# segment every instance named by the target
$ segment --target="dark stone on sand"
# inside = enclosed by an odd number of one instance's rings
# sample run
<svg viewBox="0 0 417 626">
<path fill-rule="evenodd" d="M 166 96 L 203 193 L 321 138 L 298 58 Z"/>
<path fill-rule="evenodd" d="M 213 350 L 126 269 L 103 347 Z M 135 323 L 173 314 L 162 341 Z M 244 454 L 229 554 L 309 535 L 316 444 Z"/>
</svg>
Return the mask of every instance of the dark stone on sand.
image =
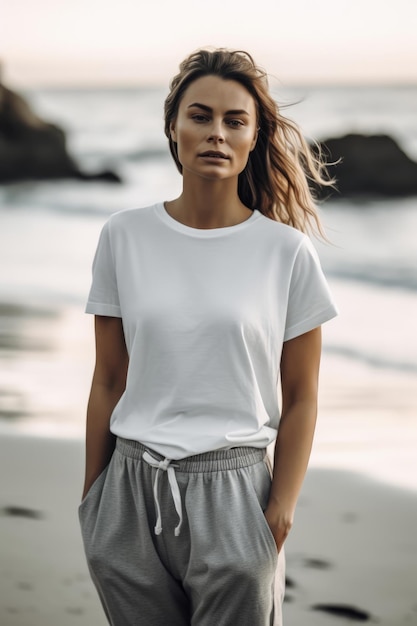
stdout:
<svg viewBox="0 0 417 626">
<path fill-rule="evenodd" d="M 285 584 L 286 589 L 293 589 L 297 586 L 296 585 L 293 579 L 292 579 L 287 576 L 286 575 Z"/>
<path fill-rule="evenodd" d="M 32 590 L 33 588 L 31 584 L 23 581 L 24 582 L 20 582 L 17 584 L 17 588 L 21 590 L 28 591 Z"/>
<path fill-rule="evenodd" d="M 40 512 L 29 508 L 18 506 L 13 505 L 2 508 L 1 513 L 6 516 L 17 517 L 22 517 L 22 518 L 38 520 L 43 519 L 44 515 Z"/>
<path fill-rule="evenodd" d="M 328 562 L 321 559 L 315 558 L 306 558 L 304 561 L 304 565 L 309 568 L 323 570 L 327 569 L 331 569 L 332 567 L 331 563 Z"/>
<path fill-rule="evenodd" d="M 333 199 L 363 197 L 375 198 L 390 197 L 403 197 L 417 195 L 417 162 L 413 161 L 400 147 L 393 138 L 385 134 L 371 135 L 355 134 L 351 133 L 341 137 L 324 139 L 319 145 L 327 162 L 335 164 L 328 167 L 330 176 L 336 179 L 336 189 L 311 185 L 316 197 L 323 199 L 330 197 Z"/>
<path fill-rule="evenodd" d="M 371 620 L 371 616 L 366 611 L 353 607 L 342 605 L 319 604 L 311 607 L 313 611 L 320 611 L 336 617 L 345 618 L 349 620 L 349 621 L 366 622 Z"/>
<path fill-rule="evenodd" d="M 120 183 L 121 179 L 118 174 L 112 171 L 105 171 L 92 174 L 81 171 L 76 162 L 68 152 L 66 146 L 66 136 L 64 130 L 54 124 L 46 122 L 37 116 L 23 97 L 2 84 L 0 74 L 0 184 L 28 180 L 63 179 L 76 179 L 84 181 L 92 181 L 97 180 L 114 183 Z"/>
<path fill-rule="evenodd" d="M 84 614 L 84 609 L 81 607 L 68 607 L 64 610 L 67 614 L 79 616 Z"/>
</svg>

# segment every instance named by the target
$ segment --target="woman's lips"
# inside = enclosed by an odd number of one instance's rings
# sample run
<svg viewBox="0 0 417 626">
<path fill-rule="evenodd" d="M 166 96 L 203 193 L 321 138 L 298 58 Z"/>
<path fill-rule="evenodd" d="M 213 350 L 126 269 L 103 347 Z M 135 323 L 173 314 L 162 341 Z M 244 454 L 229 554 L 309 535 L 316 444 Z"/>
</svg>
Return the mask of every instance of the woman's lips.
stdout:
<svg viewBox="0 0 417 626">
<path fill-rule="evenodd" d="M 229 157 L 225 154 L 219 151 L 207 151 L 201 154 L 198 156 L 208 158 L 223 159 L 227 160 Z"/>
</svg>

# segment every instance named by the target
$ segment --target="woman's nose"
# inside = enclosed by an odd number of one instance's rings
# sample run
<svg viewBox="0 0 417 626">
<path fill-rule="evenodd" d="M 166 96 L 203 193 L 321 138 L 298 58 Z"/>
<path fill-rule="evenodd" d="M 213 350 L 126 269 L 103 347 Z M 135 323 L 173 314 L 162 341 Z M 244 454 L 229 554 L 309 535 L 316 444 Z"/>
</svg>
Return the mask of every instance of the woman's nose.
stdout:
<svg viewBox="0 0 417 626">
<path fill-rule="evenodd" d="M 222 126 L 220 122 L 219 123 L 213 122 L 209 131 L 208 140 L 214 142 L 224 142 L 224 134 L 222 128 Z"/>
</svg>

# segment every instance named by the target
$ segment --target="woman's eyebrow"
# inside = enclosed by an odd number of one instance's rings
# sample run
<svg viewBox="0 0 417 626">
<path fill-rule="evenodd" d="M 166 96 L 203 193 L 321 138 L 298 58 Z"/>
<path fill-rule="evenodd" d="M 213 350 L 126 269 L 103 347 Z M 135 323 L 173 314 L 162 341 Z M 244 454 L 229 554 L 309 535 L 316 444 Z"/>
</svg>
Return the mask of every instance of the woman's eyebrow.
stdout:
<svg viewBox="0 0 417 626">
<path fill-rule="evenodd" d="M 213 109 L 210 107 L 206 105 L 200 103 L 195 103 L 189 104 L 187 108 L 191 108 L 194 107 L 199 108 L 208 112 L 212 113 Z M 231 114 L 236 115 L 245 115 L 249 116 L 249 114 L 246 110 L 242 109 L 238 109 L 240 110 L 230 110 L 225 112 L 226 116 Z"/>
</svg>

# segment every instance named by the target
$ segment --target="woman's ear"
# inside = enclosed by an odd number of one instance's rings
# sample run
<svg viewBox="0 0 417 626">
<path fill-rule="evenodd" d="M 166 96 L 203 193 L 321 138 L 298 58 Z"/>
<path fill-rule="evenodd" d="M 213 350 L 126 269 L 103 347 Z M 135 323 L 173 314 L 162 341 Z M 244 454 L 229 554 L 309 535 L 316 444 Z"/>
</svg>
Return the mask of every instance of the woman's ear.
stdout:
<svg viewBox="0 0 417 626">
<path fill-rule="evenodd" d="M 175 125 L 175 121 L 172 121 L 170 125 L 170 132 L 171 140 L 175 142 L 177 141 L 177 137 Z"/>
</svg>

